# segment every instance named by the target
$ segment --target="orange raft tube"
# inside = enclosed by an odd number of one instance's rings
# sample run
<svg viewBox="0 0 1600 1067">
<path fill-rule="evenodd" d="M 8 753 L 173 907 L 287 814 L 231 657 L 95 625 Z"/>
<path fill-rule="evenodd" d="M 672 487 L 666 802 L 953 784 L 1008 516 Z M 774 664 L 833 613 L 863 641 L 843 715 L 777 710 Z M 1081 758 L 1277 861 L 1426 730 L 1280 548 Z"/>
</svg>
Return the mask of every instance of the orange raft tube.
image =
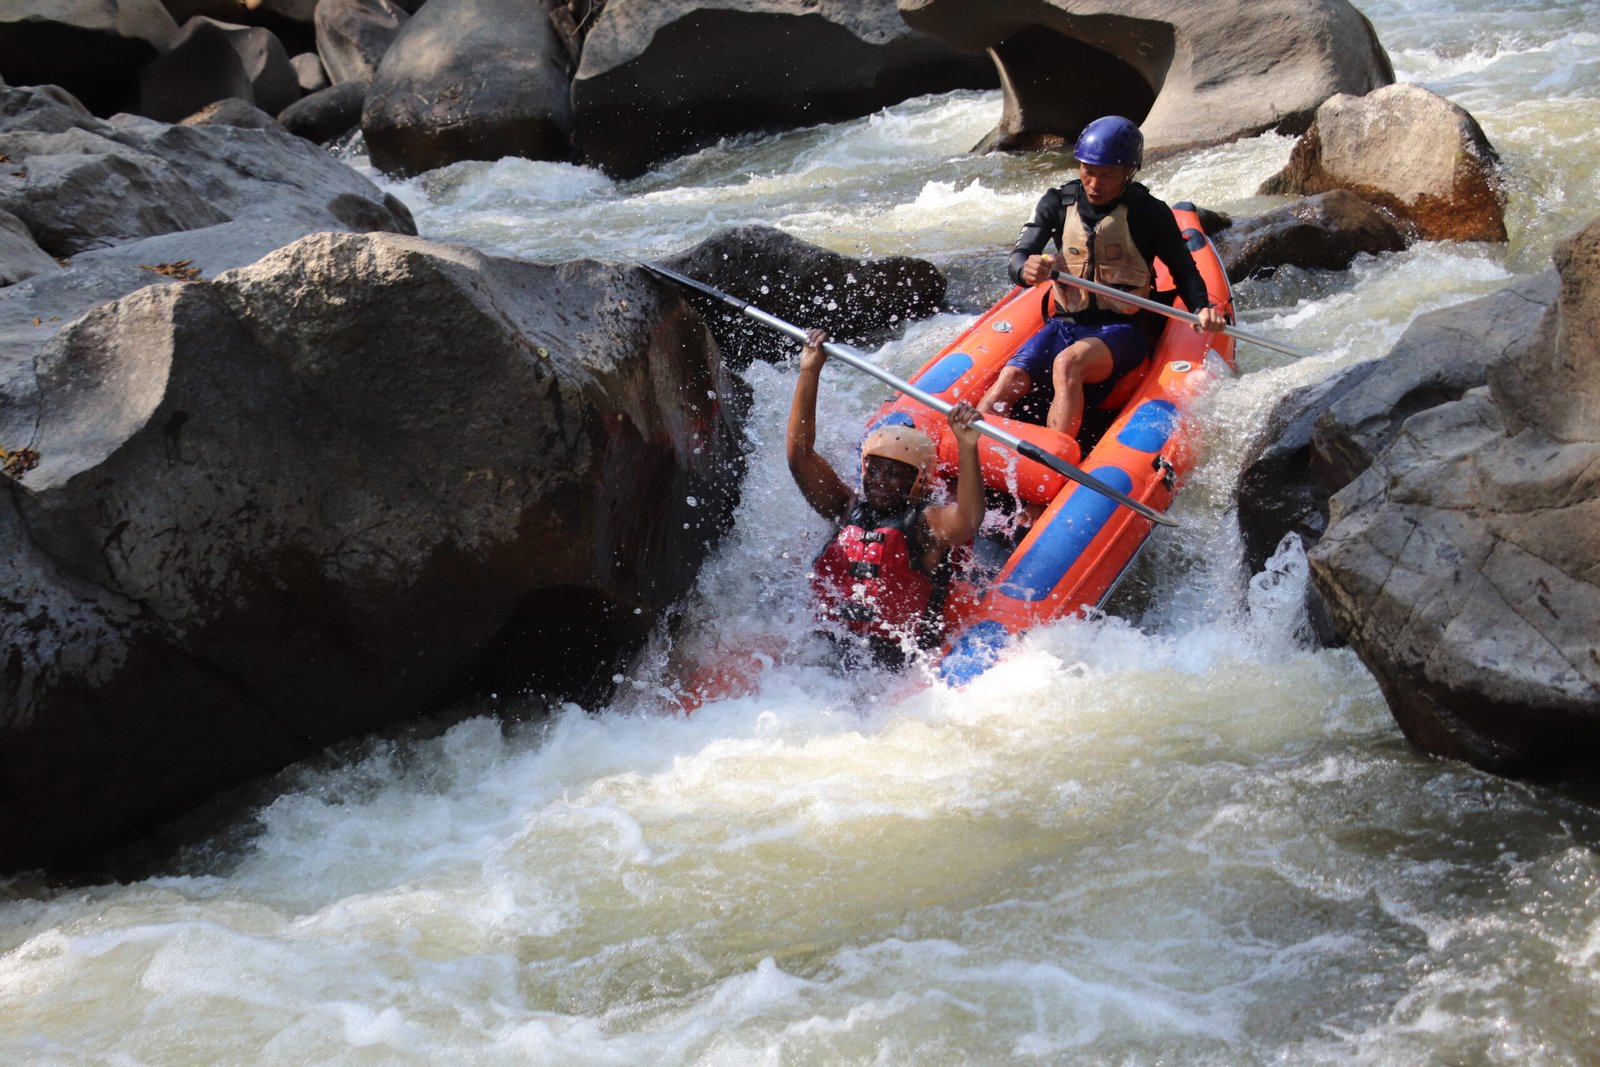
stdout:
<svg viewBox="0 0 1600 1067">
<path fill-rule="evenodd" d="M 1150 536 L 1154 524 L 1128 508 L 986 438 L 980 438 L 980 457 L 986 489 L 1042 511 L 1017 545 L 979 544 L 977 556 L 1005 553 L 999 569 L 971 567 L 954 581 L 946 608 L 947 643 L 935 670 L 948 685 L 962 685 L 990 667 L 1013 633 L 1102 604 Z M 1190 410 L 1219 374 L 1212 352 L 1232 368 L 1234 338 L 1198 333 L 1186 322 L 1169 319 L 1145 366 L 1125 376 L 1101 408 L 1100 425 L 1115 415 L 1082 456 L 1078 440 L 1037 425 L 989 415 L 984 417 L 1156 510 L 1166 510 L 1194 458 L 1193 442 L 1198 429 Z M 1041 326 L 1046 312 L 1050 282 L 1033 289 L 1015 289 L 910 378 L 912 383 L 948 402 L 979 400 L 1015 350 Z M 1172 209 L 1207 286 L 1212 305 L 1232 321 L 1232 294 L 1218 254 L 1202 230 L 1193 205 L 1181 202 Z M 869 421 L 868 430 L 884 422 L 916 424 L 938 444 L 941 475 L 952 479 L 957 469 L 957 447 L 942 416 L 904 396 L 886 402 Z M 1157 262 L 1157 291 L 1174 289 L 1169 275 Z M 1086 428 L 1097 421 L 1086 412 Z"/>
</svg>

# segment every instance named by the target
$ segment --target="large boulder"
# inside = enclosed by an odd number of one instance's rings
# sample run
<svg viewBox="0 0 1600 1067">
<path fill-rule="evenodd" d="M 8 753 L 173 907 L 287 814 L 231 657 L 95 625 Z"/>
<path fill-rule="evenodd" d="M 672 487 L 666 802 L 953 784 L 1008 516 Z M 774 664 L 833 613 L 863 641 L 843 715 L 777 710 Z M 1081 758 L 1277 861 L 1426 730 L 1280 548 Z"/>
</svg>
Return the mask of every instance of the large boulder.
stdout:
<svg viewBox="0 0 1600 1067">
<path fill-rule="evenodd" d="M 713 144 L 720 138 L 751 132 L 767 132 L 863 116 L 921 93 L 995 86 L 996 73 L 982 54 L 964 55 L 907 27 L 897 14 L 893 0 L 609 0 L 588 32 L 571 90 L 582 158 L 616 176 L 634 176 L 667 159 Z"/>
<path fill-rule="evenodd" d="M 362 127 L 373 165 L 386 172 L 416 173 L 466 159 L 496 159 L 508 156 L 562 160 L 570 157 L 573 122 L 564 50 L 551 26 L 544 5 L 523 0 L 431 0 L 404 25 L 383 57 L 364 104 Z"/>
<path fill-rule="evenodd" d="M 1348 191 L 1336 190 L 1297 200 L 1259 216 L 1234 222 L 1216 236 L 1216 245 L 1230 281 L 1238 282 L 1253 275 L 1269 273 L 1282 265 L 1306 269 L 1343 270 L 1361 254 L 1374 255 L 1402 250 L 1406 244 L 1404 232 L 1392 219 L 1377 208 Z"/>
<path fill-rule="evenodd" d="M 1394 213 L 1426 240 L 1506 241 L 1505 198 L 1498 156 L 1478 123 L 1463 108 L 1428 90 L 1412 84 L 1394 84 L 1362 96 L 1341 94 L 1328 99 L 1317 110 L 1314 123 L 1295 146 L 1286 168 L 1261 186 L 1262 194 L 1303 194 L 1344 188 Z"/>
<path fill-rule="evenodd" d="M 383 57 L 410 16 L 391 0 L 321 0 L 314 15 L 318 57 L 333 84 L 348 81 L 371 82 Z"/>
<path fill-rule="evenodd" d="M 1286 534 L 1296 533 L 1309 548 L 1326 530 L 1330 497 L 1360 476 L 1391 446 L 1409 417 L 1459 398 L 1488 381 L 1488 368 L 1524 346 L 1556 299 L 1557 277 L 1553 270 L 1522 280 L 1497 293 L 1418 316 L 1387 355 L 1351 366 L 1323 381 L 1292 391 L 1279 402 L 1247 451 L 1235 495 L 1247 566 L 1256 573 Z"/>
<path fill-rule="evenodd" d="M 1148 158 L 1274 129 L 1301 132 L 1323 100 L 1336 93 L 1361 94 L 1393 81 L 1393 69 L 1368 20 L 1346 0 L 1228 0 L 1205 4 L 1174 5 L 1161 0 L 898 0 L 900 12 L 909 25 L 964 50 L 990 50 L 1006 93 L 1000 122 L 985 145 L 1003 149 L 1027 149 L 1072 142 L 1086 123 L 1101 115 L 1120 114 L 1139 122 L 1146 137 Z"/>
<path fill-rule="evenodd" d="M 33 423 L 36 392 L 35 355 L 60 327 L 93 306 L 155 282 L 175 282 L 251 263 L 276 248 L 319 230 L 416 232 L 406 207 L 324 151 L 277 127 L 173 126 L 125 115 L 110 122 L 96 119 L 61 89 L 47 88 L 0 89 L 0 151 L 14 162 L 0 169 L 0 209 L 19 217 L 37 245 L 54 257 L 71 257 L 69 269 L 39 274 L 0 289 L 0 448 L 26 434 Z"/>
<path fill-rule="evenodd" d="M 197 17 L 186 23 L 170 48 L 140 72 L 141 114 L 163 121 L 176 122 L 214 102 L 230 98 L 244 99 L 273 115 L 301 97 L 298 76 L 283 45 L 269 30 Z"/>
<path fill-rule="evenodd" d="M 824 327 L 838 340 L 855 344 L 883 336 L 903 326 L 905 322 L 942 311 L 947 282 L 937 268 L 925 260 L 900 255 L 861 260 L 812 245 L 772 227 L 752 225 L 722 230 L 690 249 L 664 260 L 662 264 L 798 325 Z M 754 360 L 779 361 L 794 353 L 795 342 L 718 302 L 700 299 L 696 302 L 708 316 L 708 324 L 730 366 L 741 369 Z"/>
<path fill-rule="evenodd" d="M 179 26 L 158 0 L 9 0 L 0 6 L 0 76 L 11 85 L 61 85 L 100 116 L 138 109 L 138 71 L 171 45 Z"/>
<path fill-rule="evenodd" d="M 1374 675 L 1405 735 L 1423 749 L 1506 774 L 1593 773 L 1595 744 L 1600 741 L 1600 664 L 1595 638 L 1600 626 L 1600 399 L 1600 220 L 1557 247 L 1560 296 L 1531 337 L 1491 365 L 1488 385 L 1411 417 L 1369 469 L 1332 499 L 1328 532 L 1309 556 L 1314 580 L 1338 623 Z"/>
<path fill-rule="evenodd" d="M 640 272 L 586 261 L 546 267 L 400 236 L 319 233 L 212 281 L 146 287 L 63 328 L 41 356 L 36 468 L 0 489 L 0 625 L 9 636 L 0 681 L 0 871 L 57 860 L 195 801 L 223 784 L 301 759 L 333 741 L 409 718 L 459 697 L 473 682 L 555 695 L 597 696 L 668 605 L 690 587 L 707 545 L 730 522 L 742 469 L 742 388 L 726 375 L 705 325 L 677 295 Z"/>
</svg>

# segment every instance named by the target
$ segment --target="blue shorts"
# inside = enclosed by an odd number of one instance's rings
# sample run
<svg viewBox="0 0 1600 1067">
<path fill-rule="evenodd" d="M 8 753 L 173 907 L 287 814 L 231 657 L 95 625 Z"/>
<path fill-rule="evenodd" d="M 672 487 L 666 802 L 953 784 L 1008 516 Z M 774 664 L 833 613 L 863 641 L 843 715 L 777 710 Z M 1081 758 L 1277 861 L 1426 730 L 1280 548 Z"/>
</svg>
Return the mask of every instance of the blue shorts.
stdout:
<svg viewBox="0 0 1600 1067">
<path fill-rule="evenodd" d="M 1102 382 L 1085 386 L 1085 405 L 1091 408 L 1104 401 L 1117 381 L 1142 363 L 1148 353 L 1147 334 L 1134 322 L 1117 322 L 1092 325 L 1080 325 L 1065 317 L 1051 317 L 1017 349 L 1006 365 L 1020 368 L 1028 374 L 1035 390 L 1053 394 L 1052 365 L 1056 356 L 1073 343 L 1084 338 L 1100 338 L 1110 349 L 1114 363 L 1112 373 Z"/>
</svg>

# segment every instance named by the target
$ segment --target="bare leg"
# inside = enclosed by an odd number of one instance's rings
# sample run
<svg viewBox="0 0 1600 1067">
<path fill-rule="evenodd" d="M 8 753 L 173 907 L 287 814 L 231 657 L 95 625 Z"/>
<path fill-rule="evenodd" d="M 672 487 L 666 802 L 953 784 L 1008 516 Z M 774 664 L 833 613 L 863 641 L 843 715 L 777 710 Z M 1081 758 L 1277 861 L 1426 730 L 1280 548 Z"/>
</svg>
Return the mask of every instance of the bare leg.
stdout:
<svg viewBox="0 0 1600 1067">
<path fill-rule="evenodd" d="M 1045 423 L 1052 430 L 1075 436 L 1081 426 L 1084 404 L 1084 385 L 1105 381 L 1113 372 L 1115 364 L 1110 348 L 1100 338 L 1084 338 L 1072 344 L 1057 355 L 1052 366 L 1054 395 Z"/>
<path fill-rule="evenodd" d="M 1015 403 L 1028 393 L 1033 385 L 1027 372 L 1018 367 L 1004 366 L 996 380 L 978 403 L 977 408 L 980 414 L 990 414 L 1009 415 Z"/>
</svg>

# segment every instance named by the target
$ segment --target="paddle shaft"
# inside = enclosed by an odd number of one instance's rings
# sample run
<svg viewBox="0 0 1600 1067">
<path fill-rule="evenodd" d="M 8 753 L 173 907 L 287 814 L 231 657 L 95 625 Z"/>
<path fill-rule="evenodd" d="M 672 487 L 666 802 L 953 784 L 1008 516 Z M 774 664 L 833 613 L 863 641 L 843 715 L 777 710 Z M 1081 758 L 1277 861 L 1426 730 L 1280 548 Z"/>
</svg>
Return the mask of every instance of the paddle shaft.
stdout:
<svg viewBox="0 0 1600 1067">
<path fill-rule="evenodd" d="M 1197 325 L 1200 319 L 1196 314 L 1170 307 L 1160 302 L 1141 297 L 1100 283 L 1053 269 L 1049 274 L 1051 279 L 1171 318 Z M 1230 325 L 1223 328 L 1222 332 L 1230 336 L 1280 352 L 1302 358 L 1307 358 L 1316 355 L 1309 350 L 1273 340 Z"/>
<path fill-rule="evenodd" d="M 1161 525 L 1178 526 L 1176 520 L 1127 495 L 1071 464 L 981 418 L 972 424 L 978 432 L 1025 457 L 1041 463 L 1060 474 L 1133 510 L 1144 518 Z M 863 372 L 941 414 L 947 414 L 954 405 L 913 385 L 874 363 L 852 347 L 833 342 L 825 342 L 821 348 L 827 355 Z M 688 276 L 654 264 L 642 263 L 645 268 L 726 303 L 754 320 L 804 343 L 808 339 L 806 330 Z"/>
</svg>

